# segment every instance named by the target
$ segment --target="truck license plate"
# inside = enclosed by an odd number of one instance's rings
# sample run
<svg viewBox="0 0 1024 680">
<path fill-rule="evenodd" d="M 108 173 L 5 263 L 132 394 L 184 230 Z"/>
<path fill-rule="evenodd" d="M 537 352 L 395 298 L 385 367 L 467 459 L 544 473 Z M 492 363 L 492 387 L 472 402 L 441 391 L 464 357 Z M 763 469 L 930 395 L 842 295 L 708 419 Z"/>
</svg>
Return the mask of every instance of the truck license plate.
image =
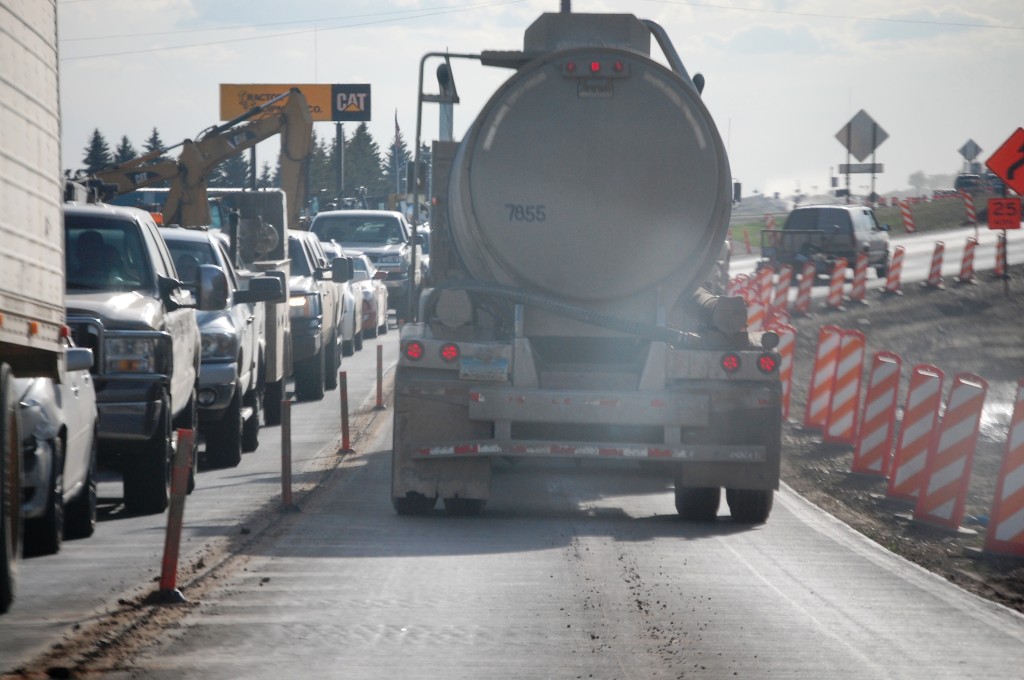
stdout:
<svg viewBox="0 0 1024 680">
<path fill-rule="evenodd" d="M 493 358 L 485 361 L 477 358 L 464 356 L 461 360 L 459 374 L 460 379 L 488 381 L 507 381 L 508 377 L 509 362 L 508 358 Z"/>
</svg>

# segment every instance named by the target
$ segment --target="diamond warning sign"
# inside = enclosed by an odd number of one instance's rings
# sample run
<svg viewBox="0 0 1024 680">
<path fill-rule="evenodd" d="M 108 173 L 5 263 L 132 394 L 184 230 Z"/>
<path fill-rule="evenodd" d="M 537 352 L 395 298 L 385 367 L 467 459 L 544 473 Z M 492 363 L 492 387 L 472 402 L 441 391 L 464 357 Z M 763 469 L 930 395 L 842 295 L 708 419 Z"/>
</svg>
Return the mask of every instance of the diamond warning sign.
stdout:
<svg viewBox="0 0 1024 680">
<path fill-rule="evenodd" d="M 1004 181 L 1006 185 L 1019 194 L 1024 194 L 1024 128 L 1018 128 L 997 150 L 986 162 L 987 167 Z"/>
</svg>

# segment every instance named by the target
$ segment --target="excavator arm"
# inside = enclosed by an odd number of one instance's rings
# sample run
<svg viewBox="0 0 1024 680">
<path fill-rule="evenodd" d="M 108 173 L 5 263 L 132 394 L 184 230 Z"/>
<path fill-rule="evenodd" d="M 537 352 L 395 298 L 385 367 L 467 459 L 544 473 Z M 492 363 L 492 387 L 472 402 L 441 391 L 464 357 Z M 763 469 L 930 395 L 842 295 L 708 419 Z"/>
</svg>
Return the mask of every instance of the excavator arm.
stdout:
<svg viewBox="0 0 1024 680">
<path fill-rule="evenodd" d="M 166 181 L 171 183 L 163 211 L 165 223 L 191 227 L 209 225 L 211 216 L 207 196 L 208 176 L 220 163 L 276 134 L 281 134 L 280 173 L 281 188 L 286 195 L 288 228 L 297 227 L 306 190 L 305 165 L 312 151 L 312 120 L 306 99 L 297 88 L 290 91 L 224 124 L 210 129 L 195 141 L 186 139 L 181 144 L 182 150 L 178 159 L 145 164 L 149 160 L 159 157 L 159 151 L 134 159 L 116 167 L 96 172 L 95 176 L 106 184 L 115 185 L 118 195 Z"/>
</svg>

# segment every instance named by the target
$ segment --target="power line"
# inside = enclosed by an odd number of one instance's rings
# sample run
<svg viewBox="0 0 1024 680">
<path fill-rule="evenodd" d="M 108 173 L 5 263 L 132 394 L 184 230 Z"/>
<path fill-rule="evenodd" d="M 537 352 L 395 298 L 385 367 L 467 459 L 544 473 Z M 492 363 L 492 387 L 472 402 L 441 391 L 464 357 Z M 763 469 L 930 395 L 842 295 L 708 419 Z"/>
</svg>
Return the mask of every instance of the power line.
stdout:
<svg viewBox="0 0 1024 680">
<path fill-rule="evenodd" d="M 995 29 L 1010 30 L 1024 30 L 1024 26 L 988 24 L 965 22 L 948 22 L 918 19 L 909 19 L 890 17 L 872 17 L 784 10 L 732 6 L 686 0 L 647 0 L 647 2 L 670 5 L 682 5 L 706 9 L 714 9 L 743 12 L 794 16 L 814 18 L 836 19 L 882 23 L 892 23 L 924 25 L 943 27 Z"/>
<path fill-rule="evenodd" d="M 297 23 L 340 21 L 393 14 L 404 14 L 404 16 L 384 18 L 345 24 L 340 26 L 314 27 L 300 30 L 257 35 L 248 37 L 230 38 L 178 45 L 162 46 L 61 58 L 61 62 L 151 53 L 258 40 L 264 40 L 313 33 L 319 31 L 332 31 L 422 18 L 521 3 L 525 0 L 496 0 L 473 5 L 447 6 L 430 10 L 410 10 L 370 14 L 336 18 L 246 25 L 224 28 L 215 28 L 177 31 L 173 33 L 194 33 L 200 30 L 206 31 L 239 30 Z M 156 33 L 107 36 L 100 38 L 86 38 L 72 39 L 77 41 L 101 39 L 111 39 L 159 35 L 166 36 L 169 32 L 163 31 Z M 64 0 L 68 2 L 85 0 Z"/>
</svg>

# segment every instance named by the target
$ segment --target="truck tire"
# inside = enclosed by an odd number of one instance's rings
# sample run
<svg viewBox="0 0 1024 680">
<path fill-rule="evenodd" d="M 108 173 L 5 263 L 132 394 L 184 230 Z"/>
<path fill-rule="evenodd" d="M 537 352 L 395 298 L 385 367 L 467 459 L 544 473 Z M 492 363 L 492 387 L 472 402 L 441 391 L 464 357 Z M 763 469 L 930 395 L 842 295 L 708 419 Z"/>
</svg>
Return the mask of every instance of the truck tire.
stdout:
<svg viewBox="0 0 1024 680">
<path fill-rule="evenodd" d="M 95 432 L 85 481 L 79 494 L 65 507 L 64 520 L 64 538 L 68 540 L 86 538 L 93 535 L 97 521 L 97 483 L 96 478 L 97 456 L 97 440 Z"/>
<path fill-rule="evenodd" d="M 708 522 L 716 520 L 720 497 L 720 489 L 716 487 L 710 488 L 690 488 L 682 487 L 677 484 L 675 490 L 675 507 L 680 518 L 690 521 Z"/>
<path fill-rule="evenodd" d="M 124 503 L 127 511 L 132 514 L 161 514 L 167 507 L 169 494 L 170 468 L 173 453 L 172 448 L 172 417 L 169 398 L 165 392 L 161 397 L 159 407 L 160 413 L 156 430 L 147 442 L 128 454 L 123 471 Z"/>
<path fill-rule="evenodd" d="M 242 434 L 242 453 L 250 453 L 256 451 L 259 445 L 260 414 L 262 407 L 262 401 L 260 389 L 256 387 L 251 389 L 243 400 L 244 405 L 252 409 L 252 416 L 244 422 Z"/>
<path fill-rule="evenodd" d="M 450 516 L 473 517 L 479 516 L 487 500 L 480 499 L 458 498 L 444 498 L 443 502 L 446 511 Z"/>
<path fill-rule="evenodd" d="M 206 434 L 206 458 L 210 465 L 219 468 L 231 468 L 236 467 L 240 464 L 242 456 L 243 420 L 240 393 L 240 387 L 236 387 L 232 399 L 220 420 L 208 424 Z"/>
<path fill-rule="evenodd" d="M 886 253 L 885 257 L 879 265 L 875 267 L 875 271 L 878 278 L 884 278 L 887 276 L 889 264 L 889 255 L 890 254 Z"/>
<path fill-rule="evenodd" d="M 15 596 L 17 573 L 17 561 L 21 548 L 22 525 L 21 516 L 21 478 L 20 421 L 9 366 L 3 362 L 0 366 L 0 613 L 7 612 Z"/>
<path fill-rule="evenodd" d="M 413 493 L 409 493 L 404 497 L 392 498 L 392 504 L 397 514 L 401 516 L 407 516 L 424 515 L 432 511 L 437 501 L 437 497 L 428 497 L 421 494 Z"/>
<path fill-rule="evenodd" d="M 726 498 L 733 520 L 740 523 L 749 524 L 762 524 L 766 522 L 772 510 L 774 490 L 726 489 Z"/>
<path fill-rule="evenodd" d="M 324 382 L 326 390 L 335 390 L 338 386 L 338 374 L 340 367 L 342 354 L 337 332 L 335 332 L 330 341 L 325 347 L 325 375 Z"/>
<path fill-rule="evenodd" d="M 39 556 L 59 553 L 63 538 L 64 516 L 63 487 L 63 449 L 60 437 L 50 442 L 52 461 L 50 479 L 47 486 L 46 508 L 43 516 L 25 520 L 24 551 L 26 556 Z"/>
<path fill-rule="evenodd" d="M 353 344 L 355 351 L 361 351 L 363 344 L 363 338 L 362 329 L 353 334 Z"/>
<path fill-rule="evenodd" d="M 295 368 L 295 390 L 297 399 L 301 401 L 313 401 L 323 399 L 325 390 L 324 370 L 325 366 L 324 348 Z"/>
</svg>

